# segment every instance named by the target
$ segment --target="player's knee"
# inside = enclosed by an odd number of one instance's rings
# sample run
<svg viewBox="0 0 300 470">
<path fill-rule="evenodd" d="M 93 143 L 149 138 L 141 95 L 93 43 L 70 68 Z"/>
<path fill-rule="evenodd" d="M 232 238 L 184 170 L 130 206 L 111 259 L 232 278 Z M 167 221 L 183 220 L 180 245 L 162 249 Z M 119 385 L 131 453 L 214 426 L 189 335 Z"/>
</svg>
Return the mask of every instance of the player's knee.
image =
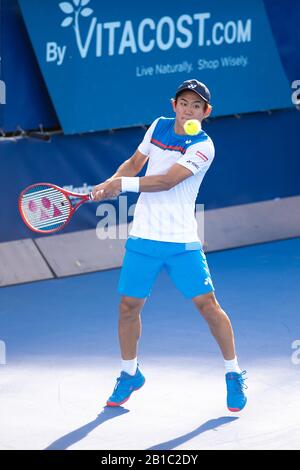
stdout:
<svg viewBox="0 0 300 470">
<path fill-rule="evenodd" d="M 211 293 L 199 296 L 193 299 L 194 302 L 196 306 L 203 316 L 208 317 L 208 316 L 212 317 L 212 316 L 216 317 L 220 314 L 221 308 L 217 301 L 217 300 L 213 292 Z"/>
<path fill-rule="evenodd" d="M 134 318 L 139 315 L 140 312 L 145 301 L 144 299 L 140 299 L 136 298 L 123 296 L 120 303 L 120 314 L 121 318 L 127 319 Z"/>
</svg>

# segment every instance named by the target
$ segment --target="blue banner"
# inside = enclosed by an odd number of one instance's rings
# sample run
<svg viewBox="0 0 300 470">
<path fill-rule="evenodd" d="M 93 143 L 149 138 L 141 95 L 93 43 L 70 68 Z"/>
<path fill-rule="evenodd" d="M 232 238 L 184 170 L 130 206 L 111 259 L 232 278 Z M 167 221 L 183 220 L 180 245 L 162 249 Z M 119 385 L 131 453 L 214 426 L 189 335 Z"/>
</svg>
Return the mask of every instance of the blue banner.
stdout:
<svg viewBox="0 0 300 470">
<path fill-rule="evenodd" d="M 187 78 L 196 78 L 206 83 L 212 92 L 213 116 L 227 115 L 291 107 L 290 87 L 281 64 L 262 0 L 239 1 L 235 0 L 190 0 L 186 3 L 163 0 L 152 5 L 146 2 L 115 0 L 113 4 L 94 0 L 73 0 L 65 1 L 43 0 L 19 0 L 24 19 L 42 72 L 57 113 L 65 133 L 73 133 L 126 127 L 149 123 L 158 115 L 170 115 L 169 101 L 179 84 Z"/>
</svg>

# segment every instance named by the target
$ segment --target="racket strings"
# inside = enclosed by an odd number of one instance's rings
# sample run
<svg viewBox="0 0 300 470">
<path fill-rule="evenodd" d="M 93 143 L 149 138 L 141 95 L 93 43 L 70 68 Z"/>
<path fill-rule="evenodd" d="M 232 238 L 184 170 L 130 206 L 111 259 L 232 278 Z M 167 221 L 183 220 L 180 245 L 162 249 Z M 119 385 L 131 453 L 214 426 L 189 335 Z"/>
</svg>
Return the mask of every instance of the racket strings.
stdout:
<svg viewBox="0 0 300 470">
<path fill-rule="evenodd" d="M 51 230 L 59 227 L 63 225 L 69 217 L 71 210 L 71 205 L 66 195 L 55 188 L 47 186 L 40 185 L 28 190 L 22 197 L 21 206 L 23 214 L 29 224 L 39 230 Z"/>
</svg>

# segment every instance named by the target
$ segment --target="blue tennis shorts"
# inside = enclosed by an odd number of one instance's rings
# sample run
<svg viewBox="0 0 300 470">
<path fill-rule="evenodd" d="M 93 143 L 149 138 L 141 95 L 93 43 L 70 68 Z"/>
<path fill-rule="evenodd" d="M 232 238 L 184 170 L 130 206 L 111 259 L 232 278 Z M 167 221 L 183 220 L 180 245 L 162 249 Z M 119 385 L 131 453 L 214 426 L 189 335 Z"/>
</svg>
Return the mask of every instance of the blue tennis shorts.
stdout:
<svg viewBox="0 0 300 470">
<path fill-rule="evenodd" d="M 160 271 L 165 268 L 176 287 L 181 291 L 185 298 L 191 298 L 214 291 L 214 289 L 205 255 L 200 242 L 184 243 L 164 242 L 133 237 L 129 237 L 126 243 L 126 251 L 121 272 L 118 288 L 118 292 L 122 295 L 140 298 L 144 298 L 150 295 L 152 287 Z"/>
</svg>

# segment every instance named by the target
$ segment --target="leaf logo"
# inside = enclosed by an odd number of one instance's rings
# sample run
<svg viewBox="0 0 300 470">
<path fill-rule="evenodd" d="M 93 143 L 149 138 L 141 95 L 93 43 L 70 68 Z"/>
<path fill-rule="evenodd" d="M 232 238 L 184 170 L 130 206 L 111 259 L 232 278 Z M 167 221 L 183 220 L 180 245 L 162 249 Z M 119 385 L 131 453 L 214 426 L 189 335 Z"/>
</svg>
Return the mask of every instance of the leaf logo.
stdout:
<svg viewBox="0 0 300 470">
<path fill-rule="evenodd" d="M 61 23 L 61 27 L 66 27 L 72 25 L 74 29 L 77 46 L 79 50 L 81 57 L 86 57 L 88 50 L 92 34 L 96 24 L 96 18 L 92 18 L 87 39 L 83 44 L 80 31 L 79 20 L 81 16 L 85 17 L 89 17 L 93 13 L 93 9 L 85 6 L 91 1 L 89 0 L 73 0 L 73 5 L 70 0 L 69 2 L 63 2 L 59 3 L 59 7 L 64 13 L 68 15 Z"/>
<path fill-rule="evenodd" d="M 78 24 L 79 15 L 86 17 L 90 16 L 94 11 L 90 8 L 84 8 L 91 0 L 73 0 L 73 4 L 70 2 L 62 2 L 58 4 L 60 8 L 65 14 L 69 15 L 62 21 L 61 26 L 66 27 L 70 25 L 74 22 L 75 26 L 74 27 L 79 29 L 79 22 Z"/>
</svg>

